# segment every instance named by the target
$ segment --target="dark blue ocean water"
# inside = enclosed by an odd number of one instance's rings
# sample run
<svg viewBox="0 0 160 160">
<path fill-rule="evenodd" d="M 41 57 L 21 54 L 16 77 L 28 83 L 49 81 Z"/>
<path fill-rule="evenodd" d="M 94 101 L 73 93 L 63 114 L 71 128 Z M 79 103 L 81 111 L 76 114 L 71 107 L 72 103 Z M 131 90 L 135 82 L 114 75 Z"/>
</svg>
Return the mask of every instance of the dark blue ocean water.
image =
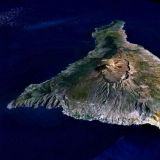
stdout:
<svg viewBox="0 0 160 160">
<path fill-rule="evenodd" d="M 149 0 L 85 0 L 78 1 L 48 0 L 18 0 L 14 1 L 6 0 L 1 0 L 0 3 L 0 160 L 64 160 L 84 160 L 88 159 L 125 160 L 150 160 L 159 159 L 160 145 L 160 131 L 155 127 L 148 125 L 127 127 L 104 124 L 96 121 L 92 122 L 77 120 L 63 115 L 59 109 L 55 110 L 45 110 L 44 108 L 34 109 L 23 108 L 12 110 L 7 110 L 6 106 L 9 101 L 14 98 L 28 85 L 32 83 L 38 83 L 48 79 L 67 67 L 67 65 L 85 56 L 87 52 L 94 48 L 94 40 L 90 37 L 95 27 L 110 23 L 113 19 L 120 19 L 126 21 L 125 27 L 129 41 L 140 44 L 158 56 L 160 56 L 160 34 L 159 30 L 160 26 L 160 3 Z"/>
</svg>

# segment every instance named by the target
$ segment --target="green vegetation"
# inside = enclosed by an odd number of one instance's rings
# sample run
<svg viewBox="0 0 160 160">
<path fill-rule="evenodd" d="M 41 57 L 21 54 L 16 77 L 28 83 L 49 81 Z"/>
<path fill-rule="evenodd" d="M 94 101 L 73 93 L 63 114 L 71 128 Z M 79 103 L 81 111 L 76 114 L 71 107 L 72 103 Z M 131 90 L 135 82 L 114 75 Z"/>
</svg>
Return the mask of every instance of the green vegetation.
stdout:
<svg viewBox="0 0 160 160">
<path fill-rule="evenodd" d="M 76 100 L 86 100 L 87 96 L 88 98 L 90 87 L 89 88 L 90 84 L 84 80 L 85 81 L 75 86 L 72 86 L 71 90 L 69 90 L 69 94 L 71 97 L 72 98 Z"/>
<path fill-rule="evenodd" d="M 45 83 L 42 88 L 41 86 L 39 89 L 40 92 L 44 94 L 48 94 L 52 92 L 52 90 L 49 82 Z"/>
<path fill-rule="evenodd" d="M 155 77 L 154 73 L 146 73 L 140 72 L 137 77 L 135 82 L 136 82 L 137 85 L 145 85 L 149 86 L 149 89 L 151 97 L 155 99 L 156 100 L 160 100 L 160 90 L 156 87 L 160 84 L 160 80 L 159 80 Z"/>
<path fill-rule="evenodd" d="M 76 85 L 82 83 L 80 82 L 84 82 L 84 80 L 91 71 L 93 71 L 98 64 L 100 63 L 100 59 L 98 58 L 85 58 L 82 63 L 76 62 L 78 63 L 73 64 L 74 66 L 72 70 L 71 68 L 71 72 L 69 74 L 63 73 L 62 75 L 62 73 L 58 75 L 58 80 L 57 80 L 60 87 L 65 87 L 72 88 L 76 86 Z"/>
<path fill-rule="evenodd" d="M 28 99 L 32 98 L 32 92 L 27 92 L 24 97 L 24 99 Z"/>
<path fill-rule="evenodd" d="M 93 118 L 93 116 L 91 114 L 87 113 L 84 115 L 84 119 L 87 120 L 89 120 Z"/>
<path fill-rule="evenodd" d="M 80 118 L 80 114 L 77 110 L 74 115 L 74 117 L 79 118 Z"/>
<path fill-rule="evenodd" d="M 160 102 L 160 90 L 158 90 L 155 86 L 151 86 L 151 95 L 154 99 L 155 97 L 155 100 L 159 100 Z"/>
<path fill-rule="evenodd" d="M 150 67 L 148 63 L 144 61 L 140 61 L 138 64 L 138 68 L 143 71 L 144 70 L 146 70 Z"/>
</svg>

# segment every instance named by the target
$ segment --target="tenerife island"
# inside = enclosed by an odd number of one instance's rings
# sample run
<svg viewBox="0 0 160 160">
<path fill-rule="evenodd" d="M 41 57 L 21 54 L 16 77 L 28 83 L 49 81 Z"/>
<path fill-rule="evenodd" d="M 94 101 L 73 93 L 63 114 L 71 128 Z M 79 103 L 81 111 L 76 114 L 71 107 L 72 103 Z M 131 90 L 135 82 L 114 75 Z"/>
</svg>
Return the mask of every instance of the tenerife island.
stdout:
<svg viewBox="0 0 160 160">
<path fill-rule="evenodd" d="M 95 49 L 89 52 L 87 56 L 80 60 L 70 65 L 56 76 L 51 79 L 39 84 L 30 84 L 19 97 L 8 104 L 8 108 L 10 109 L 18 107 L 45 107 L 49 109 L 60 107 L 63 108 L 63 113 L 77 119 L 90 120 L 98 120 L 106 123 L 122 125 L 130 125 L 149 124 L 154 125 L 160 128 L 160 59 L 147 50 L 137 44 L 133 44 L 127 41 L 127 36 L 124 29 L 123 29 L 125 22 L 121 21 L 114 21 L 110 24 L 99 28 L 96 28 L 94 33 L 92 33 L 92 37 L 95 38 Z"/>
</svg>

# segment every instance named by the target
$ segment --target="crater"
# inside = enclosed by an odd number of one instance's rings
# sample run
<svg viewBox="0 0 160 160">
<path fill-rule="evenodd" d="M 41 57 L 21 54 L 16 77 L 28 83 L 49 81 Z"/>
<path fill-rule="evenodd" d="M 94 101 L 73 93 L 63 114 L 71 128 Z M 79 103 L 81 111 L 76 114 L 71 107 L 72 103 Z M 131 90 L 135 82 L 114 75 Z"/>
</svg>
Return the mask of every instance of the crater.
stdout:
<svg viewBox="0 0 160 160">
<path fill-rule="evenodd" d="M 100 65 L 96 68 L 97 72 L 98 70 L 108 82 L 116 82 L 121 81 L 127 79 L 129 75 L 128 73 L 130 69 L 129 67 L 129 63 L 126 59 L 117 57 L 109 59 L 104 59 L 102 60 Z"/>
</svg>

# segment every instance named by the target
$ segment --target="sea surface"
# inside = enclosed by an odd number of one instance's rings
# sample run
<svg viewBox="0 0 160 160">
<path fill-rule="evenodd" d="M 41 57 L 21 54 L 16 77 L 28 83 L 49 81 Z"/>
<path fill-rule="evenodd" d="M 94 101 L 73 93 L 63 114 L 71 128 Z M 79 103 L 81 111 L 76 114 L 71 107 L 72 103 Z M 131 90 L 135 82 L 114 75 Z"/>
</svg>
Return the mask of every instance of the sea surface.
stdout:
<svg viewBox="0 0 160 160">
<path fill-rule="evenodd" d="M 17 0 L 13 1 L 7 0 L 1 0 L 0 3 L 0 160 L 86 160 L 90 159 L 105 160 L 159 160 L 160 146 L 160 132 L 158 128 L 148 125 L 126 127 L 101 123 L 97 121 L 90 122 L 86 121 L 73 119 L 62 114 L 61 109 L 49 110 L 42 108 L 35 109 L 31 108 L 22 108 L 11 110 L 6 109 L 7 103 L 23 91 L 25 87 L 32 83 L 40 83 L 54 76 L 67 67 L 67 65 L 85 56 L 90 50 L 94 49 L 94 41 L 91 35 L 95 28 L 109 23 L 113 20 L 120 19 L 126 22 L 125 28 L 130 42 L 139 44 L 143 46 L 159 57 L 160 57 L 160 4 L 158 1 L 146 0 L 76 0 Z"/>
</svg>

